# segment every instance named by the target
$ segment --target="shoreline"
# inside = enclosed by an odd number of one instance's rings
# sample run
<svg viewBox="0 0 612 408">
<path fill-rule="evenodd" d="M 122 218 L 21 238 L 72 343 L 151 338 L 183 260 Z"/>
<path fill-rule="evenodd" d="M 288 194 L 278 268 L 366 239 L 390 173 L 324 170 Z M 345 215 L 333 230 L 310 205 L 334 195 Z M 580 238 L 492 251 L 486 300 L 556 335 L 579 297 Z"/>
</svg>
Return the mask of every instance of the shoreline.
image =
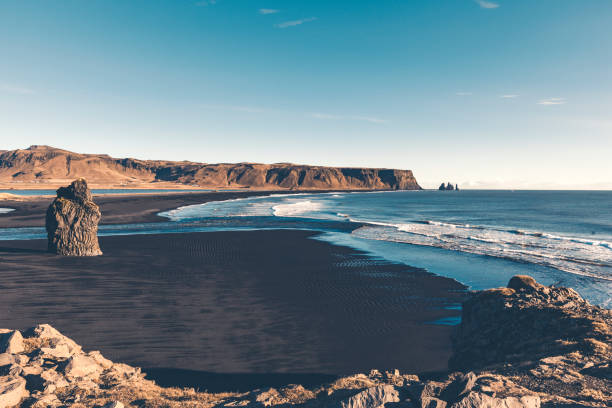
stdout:
<svg viewBox="0 0 612 408">
<path fill-rule="evenodd" d="M 100 225 L 128 224 L 133 223 L 150 223 L 167 221 L 167 218 L 158 215 L 158 213 L 175 209 L 179 207 L 200 204 L 215 201 L 222 201 L 279 194 L 312 194 L 366 192 L 383 192 L 391 190 L 250 190 L 248 191 L 232 191 L 176 192 L 128 194 L 114 194 L 94 195 L 94 201 L 100 208 L 102 215 Z M 55 196 L 34 196 L 30 198 L 24 195 L 25 199 L 5 200 L 0 200 L 0 207 L 15 209 L 9 213 L 0 214 L 0 228 L 35 227 L 44 227 L 46 209 L 53 200 Z"/>
<path fill-rule="evenodd" d="M 220 201 L 257 196 L 265 196 L 276 193 L 276 191 L 244 192 L 187 192 L 144 194 L 99 195 L 94 197 L 95 202 L 100 208 L 102 215 L 100 225 L 161 222 L 168 219 L 157 215 L 161 212 L 171 210 L 181 206 L 206 203 L 212 201 Z M 52 196 L 39 196 L 35 198 L 17 201 L 13 200 L 0 201 L 2 207 L 15 209 L 16 210 L 0 216 L 0 228 L 31 227 L 44 227 L 46 210 L 55 197 Z"/>
</svg>

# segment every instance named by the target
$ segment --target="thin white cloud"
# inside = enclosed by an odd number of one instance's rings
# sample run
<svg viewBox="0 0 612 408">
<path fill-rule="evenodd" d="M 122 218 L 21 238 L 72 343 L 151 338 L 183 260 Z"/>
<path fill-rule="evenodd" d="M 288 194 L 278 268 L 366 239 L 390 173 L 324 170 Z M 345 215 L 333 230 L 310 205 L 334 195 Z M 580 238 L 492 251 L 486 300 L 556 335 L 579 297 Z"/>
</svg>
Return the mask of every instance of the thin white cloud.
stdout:
<svg viewBox="0 0 612 408">
<path fill-rule="evenodd" d="M 263 8 L 259 9 L 259 14 L 266 15 L 271 14 L 275 14 L 280 12 L 280 10 L 276 9 L 270 9 Z"/>
<path fill-rule="evenodd" d="M 521 95 L 515 94 L 503 94 L 505 95 L 500 95 L 500 98 L 507 99 L 512 99 L 517 98 Z"/>
<path fill-rule="evenodd" d="M 4 84 L 0 83 L 0 92 L 17 94 L 24 95 L 32 95 L 36 93 L 35 91 L 29 88 L 25 87 L 8 84 Z"/>
<path fill-rule="evenodd" d="M 195 3 L 196 6 L 205 7 L 205 6 L 214 5 L 217 3 L 217 0 L 202 0 Z"/>
<path fill-rule="evenodd" d="M 258 107 L 248 106 L 223 105 L 222 105 L 202 105 L 202 108 L 206 109 L 217 110 L 225 110 L 239 112 L 256 113 L 260 113 L 271 112 L 270 110 Z"/>
<path fill-rule="evenodd" d="M 474 94 L 471 92 L 456 92 L 456 95 L 459 96 L 469 96 Z"/>
<path fill-rule="evenodd" d="M 299 25 L 317 20 L 317 17 L 311 17 L 303 19 L 290 21 L 283 22 L 275 25 L 275 27 L 280 28 L 285 28 Z"/>
<path fill-rule="evenodd" d="M 277 114 L 300 115 L 316 119 L 325 120 L 337 120 L 362 121 L 373 123 L 382 124 L 389 122 L 387 120 L 371 116 L 349 115 L 338 115 L 316 112 L 309 112 L 309 113 L 285 111 L 262 107 L 252 106 L 230 105 L 204 104 L 199 107 L 209 110 L 219 110 L 237 112 L 242 112 L 256 114 Z"/>
<path fill-rule="evenodd" d="M 545 98 L 547 99 L 543 99 L 538 102 L 539 105 L 549 106 L 554 105 L 562 105 L 566 103 L 566 99 L 564 98 Z"/>
<path fill-rule="evenodd" d="M 388 121 L 380 118 L 365 116 L 347 115 L 349 116 L 341 115 L 336 115 L 324 113 L 311 113 L 307 115 L 315 119 L 328 120 L 345 120 L 360 121 L 364 121 L 372 123 L 383 124 L 388 122 Z"/>
<path fill-rule="evenodd" d="M 480 7 L 486 9 L 494 9 L 499 7 L 501 6 L 497 3 L 491 2 L 492 1 L 480 0 L 475 0 L 476 3 L 479 4 Z"/>
</svg>

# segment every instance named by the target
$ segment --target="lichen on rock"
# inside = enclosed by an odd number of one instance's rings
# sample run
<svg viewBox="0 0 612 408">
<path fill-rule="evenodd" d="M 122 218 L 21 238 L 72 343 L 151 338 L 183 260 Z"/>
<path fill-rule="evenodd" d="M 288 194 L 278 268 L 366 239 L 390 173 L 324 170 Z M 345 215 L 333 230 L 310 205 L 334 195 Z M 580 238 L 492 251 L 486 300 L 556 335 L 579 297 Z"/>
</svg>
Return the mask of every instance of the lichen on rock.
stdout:
<svg viewBox="0 0 612 408">
<path fill-rule="evenodd" d="M 95 256 L 102 255 L 99 245 L 97 235 L 98 225 L 101 215 L 99 208 L 93 201 L 92 196 L 85 179 L 81 178 L 76 180 L 67 187 L 60 187 L 57 191 L 57 196 L 48 209 L 46 215 L 46 228 L 48 236 L 48 250 L 59 255 L 74 256 Z"/>
</svg>

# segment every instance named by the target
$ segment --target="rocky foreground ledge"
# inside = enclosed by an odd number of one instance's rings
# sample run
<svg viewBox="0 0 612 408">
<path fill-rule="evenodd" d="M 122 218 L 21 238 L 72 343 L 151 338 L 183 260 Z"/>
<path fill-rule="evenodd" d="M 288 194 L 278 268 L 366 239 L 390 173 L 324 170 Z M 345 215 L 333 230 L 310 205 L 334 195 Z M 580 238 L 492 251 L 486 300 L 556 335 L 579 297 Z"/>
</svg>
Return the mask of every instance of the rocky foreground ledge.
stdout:
<svg viewBox="0 0 612 408">
<path fill-rule="evenodd" d="M 512 278 L 508 287 L 477 292 L 464 304 L 462 320 L 455 339 L 455 350 L 449 365 L 455 372 L 428 379 L 409 374 L 373 371 L 339 379 L 331 384 L 314 389 L 307 389 L 299 385 L 240 393 L 211 394 L 190 389 L 162 388 L 146 378 L 140 369 L 109 361 L 96 351 L 86 352 L 77 344 L 48 325 L 40 325 L 25 331 L 0 329 L 0 407 L 247 407 L 286 406 L 356 408 L 406 408 L 415 407 L 442 408 L 497 407 L 501 408 L 540 407 L 606 407 L 612 400 L 612 312 L 589 304 L 571 289 L 541 286 L 530 277 L 521 276 Z"/>
</svg>

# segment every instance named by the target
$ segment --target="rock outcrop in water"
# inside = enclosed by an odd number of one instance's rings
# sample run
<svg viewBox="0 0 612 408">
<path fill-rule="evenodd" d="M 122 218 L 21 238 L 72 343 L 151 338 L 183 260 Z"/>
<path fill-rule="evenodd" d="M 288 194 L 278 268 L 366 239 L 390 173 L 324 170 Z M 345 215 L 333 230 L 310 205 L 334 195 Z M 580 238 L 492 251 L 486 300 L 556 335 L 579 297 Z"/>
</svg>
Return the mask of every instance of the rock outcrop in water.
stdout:
<svg viewBox="0 0 612 408">
<path fill-rule="evenodd" d="M 85 180 L 81 178 L 76 180 L 67 187 L 62 187 L 57 190 L 57 196 L 47 210 L 46 219 L 46 228 L 48 236 L 48 250 L 57 254 L 71 256 L 97 256 L 102 254 L 99 247 L 97 234 L 98 226 L 101 215 L 99 208 L 93 201 L 91 193 Z"/>
<path fill-rule="evenodd" d="M 7 183 L 21 187 L 34 183 L 38 188 L 42 184 L 64 183 L 77 177 L 86 177 L 91 184 L 125 187 L 133 186 L 155 188 L 162 182 L 167 187 L 183 185 L 210 188 L 239 188 L 301 190 L 421 190 L 411 170 L 312 166 L 287 163 L 264 164 L 252 163 L 238 163 L 234 164 L 222 163 L 214 164 L 152 160 L 143 160 L 128 158 L 115 158 L 102 154 L 81 154 L 46 146 L 32 146 L 26 149 L 0 152 L 0 183 Z"/>
<path fill-rule="evenodd" d="M 443 191 L 451 191 L 456 190 L 458 191 L 459 189 L 457 183 L 454 187 L 449 181 L 446 185 L 443 183 L 439 186 L 438 190 Z"/>
<path fill-rule="evenodd" d="M 378 371 L 341 378 L 330 384 L 312 389 L 297 385 L 274 389 L 261 389 L 243 393 L 210 394 L 189 389 L 163 388 L 146 379 L 139 369 L 107 360 L 98 351 L 84 352 L 80 346 L 47 324 L 24 331 L 0 329 L 0 407 L 219 407 L 244 407 L 293 406 L 321 408 L 471 408 L 606 407 L 612 399 L 612 384 L 610 367 L 612 334 L 612 311 L 590 305 L 571 289 L 541 286 L 529 277 L 514 277 L 507 287 L 478 292 L 464 305 L 463 320 L 457 335 L 452 366 L 467 369 L 425 378 L 396 371 L 382 373 Z"/>
</svg>

